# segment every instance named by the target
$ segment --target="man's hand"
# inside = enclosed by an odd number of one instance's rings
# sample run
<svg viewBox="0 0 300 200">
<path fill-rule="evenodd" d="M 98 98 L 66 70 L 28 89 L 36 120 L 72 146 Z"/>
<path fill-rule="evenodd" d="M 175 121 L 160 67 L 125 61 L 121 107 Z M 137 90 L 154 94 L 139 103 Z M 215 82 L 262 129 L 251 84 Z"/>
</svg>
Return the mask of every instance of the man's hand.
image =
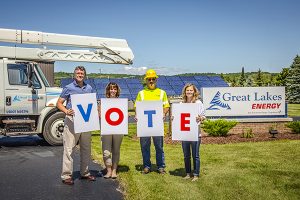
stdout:
<svg viewBox="0 0 300 200">
<path fill-rule="evenodd" d="M 73 109 L 66 109 L 65 114 L 71 116 L 73 116 L 75 114 Z"/>
</svg>

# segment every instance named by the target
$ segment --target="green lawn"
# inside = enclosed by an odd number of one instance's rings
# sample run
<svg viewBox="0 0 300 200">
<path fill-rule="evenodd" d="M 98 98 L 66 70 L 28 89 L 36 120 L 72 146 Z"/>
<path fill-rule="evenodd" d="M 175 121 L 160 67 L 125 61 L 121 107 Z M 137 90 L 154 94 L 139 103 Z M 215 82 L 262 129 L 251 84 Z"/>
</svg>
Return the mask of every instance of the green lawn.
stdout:
<svg viewBox="0 0 300 200">
<path fill-rule="evenodd" d="M 160 175 L 155 172 L 145 175 L 141 174 L 141 168 L 142 160 L 139 141 L 132 140 L 132 136 L 135 132 L 135 126 L 131 123 L 129 127 L 130 136 L 125 136 L 121 148 L 121 158 L 119 170 L 119 180 L 124 189 L 125 199 L 273 199 L 300 199 L 300 140 L 286 140 L 270 142 L 245 143 L 218 145 L 211 144 L 201 145 L 201 174 L 198 182 L 192 182 L 189 180 L 183 180 L 184 172 L 183 156 L 181 145 L 164 145 L 167 169 L 167 175 Z M 102 162 L 99 134 L 93 135 L 93 157 Z M 152 144 L 152 162 L 155 163 L 155 151 Z"/>
<path fill-rule="evenodd" d="M 296 116 L 300 116 L 300 104 L 288 104 L 288 115 L 289 117 Z"/>
</svg>

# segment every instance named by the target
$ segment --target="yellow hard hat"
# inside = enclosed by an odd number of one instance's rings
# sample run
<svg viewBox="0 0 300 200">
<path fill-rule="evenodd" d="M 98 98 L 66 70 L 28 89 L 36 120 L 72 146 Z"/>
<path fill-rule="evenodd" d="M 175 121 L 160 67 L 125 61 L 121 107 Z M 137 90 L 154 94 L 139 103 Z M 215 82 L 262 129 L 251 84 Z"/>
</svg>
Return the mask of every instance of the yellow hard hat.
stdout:
<svg viewBox="0 0 300 200">
<path fill-rule="evenodd" d="M 157 74 L 156 74 L 155 70 L 151 69 L 149 69 L 148 71 L 147 69 L 144 79 L 153 78 L 158 78 Z"/>
</svg>

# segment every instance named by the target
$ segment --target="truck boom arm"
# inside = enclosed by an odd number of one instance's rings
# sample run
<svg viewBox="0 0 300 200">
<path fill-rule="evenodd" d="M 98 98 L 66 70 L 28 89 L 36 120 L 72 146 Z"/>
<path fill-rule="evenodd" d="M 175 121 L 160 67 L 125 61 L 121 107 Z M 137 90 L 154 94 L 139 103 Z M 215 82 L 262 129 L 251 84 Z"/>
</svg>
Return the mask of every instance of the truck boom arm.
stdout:
<svg viewBox="0 0 300 200">
<path fill-rule="evenodd" d="M 105 38 L 73 35 L 50 33 L 46 33 L 34 31 L 7 29 L 0 29 L 0 42 L 6 42 L 23 44 L 27 44 L 60 46 L 64 46 L 93 49 L 93 51 L 87 50 L 51 50 L 35 48 L 4 47 L 0 47 L 0 57 L 4 57 L 13 58 L 35 60 L 58 61 L 74 61 L 95 62 L 119 64 L 131 64 L 134 56 L 125 39 L 121 39 Z"/>
</svg>

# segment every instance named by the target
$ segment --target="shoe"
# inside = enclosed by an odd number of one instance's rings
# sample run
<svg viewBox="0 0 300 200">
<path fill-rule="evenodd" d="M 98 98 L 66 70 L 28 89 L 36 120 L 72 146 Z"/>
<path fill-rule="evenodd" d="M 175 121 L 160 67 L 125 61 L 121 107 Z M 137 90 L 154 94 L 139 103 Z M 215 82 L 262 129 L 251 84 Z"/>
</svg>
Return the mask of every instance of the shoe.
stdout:
<svg viewBox="0 0 300 200">
<path fill-rule="evenodd" d="M 74 183 L 73 179 L 71 178 L 66 179 L 62 180 L 63 183 L 67 185 L 73 185 Z"/>
<path fill-rule="evenodd" d="M 164 168 L 159 168 L 158 171 L 159 174 L 166 174 L 166 172 Z"/>
<path fill-rule="evenodd" d="M 143 169 L 143 174 L 147 174 L 150 173 L 150 169 L 146 167 Z"/>
<path fill-rule="evenodd" d="M 85 179 L 89 181 L 96 181 L 96 178 L 94 176 L 90 175 L 86 176 L 81 176 L 81 179 Z"/>
<path fill-rule="evenodd" d="M 182 178 L 186 180 L 191 178 L 192 177 L 188 174 L 184 177 Z"/>
<path fill-rule="evenodd" d="M 198 180 L 200 178 L 198 176 L 194 176 L 192 180 L 192 182 L 194 182 Z"/>
<path fill-rule="evenodd" d="M 112 178 L 111 175 L 105 174 L 107 175 L 102 176 L 106 179 Z"/>
<path fill-rule="evenodd" d="M 116 179 L 117 177 L 117 175 L 112 175 L 111 177 L 112 179 Z"/>
</svg>

